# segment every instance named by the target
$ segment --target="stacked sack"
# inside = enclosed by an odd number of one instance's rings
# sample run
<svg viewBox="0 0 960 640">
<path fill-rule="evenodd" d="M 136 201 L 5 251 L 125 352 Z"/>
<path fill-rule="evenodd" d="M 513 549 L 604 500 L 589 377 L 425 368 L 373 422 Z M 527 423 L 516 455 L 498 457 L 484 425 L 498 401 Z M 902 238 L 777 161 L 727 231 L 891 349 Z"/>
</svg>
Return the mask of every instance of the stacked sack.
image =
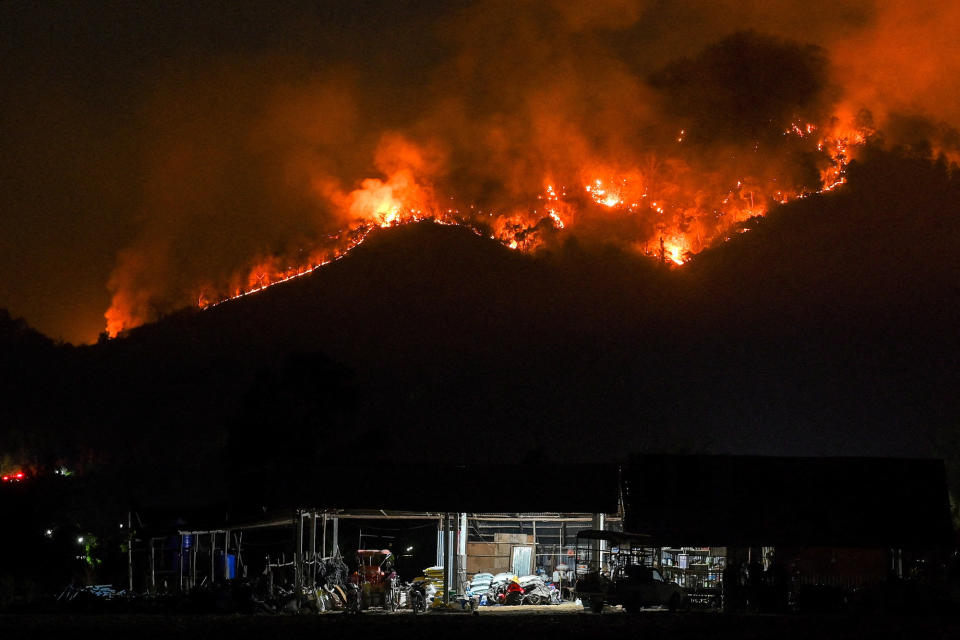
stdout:
<svg viewBox="0 0 960 640">
<path fill-rule="evenodd" d="M 432 593 L 433 597 L 440 598 L 442 599 L 443 595 L 443 576 L 444 570 L 442 566 L 434 566 L 424 570 L 424 574 L 428 579 L 427 595 L 428 605 Z"/>
<path fill-rule="evenodd" d="M 479 573 L 474 575 L 468 589 L 468 595 L 479 598 L 479 604 L 485 604 L 493 577 L 492 573 Z"/>
</svg>

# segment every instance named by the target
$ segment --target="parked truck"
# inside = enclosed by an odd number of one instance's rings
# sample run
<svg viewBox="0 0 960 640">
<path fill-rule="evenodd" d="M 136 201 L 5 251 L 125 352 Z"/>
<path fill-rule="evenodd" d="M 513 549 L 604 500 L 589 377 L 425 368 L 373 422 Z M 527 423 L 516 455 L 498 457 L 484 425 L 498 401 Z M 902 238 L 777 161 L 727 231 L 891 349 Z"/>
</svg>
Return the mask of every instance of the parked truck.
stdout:
<svg viewBox="0 0 960 640">
<path fill-rule="evenodd" d="M 585 608 L 597 613 L 602 612 L 605 605 L 614 606 L 619 605 L 630 612 L 653 606 L 665 607 L 673 611 L 686 606 L 686 599 L 682 590 L 677 583 L 664 580 L 661 573 L 654 565 L 655 551 L 648 536 L 599 530 L 581 531 L 577 536 L 577 545 L 575 583 L 575 597 L 579 599 Z"/>
</svg>

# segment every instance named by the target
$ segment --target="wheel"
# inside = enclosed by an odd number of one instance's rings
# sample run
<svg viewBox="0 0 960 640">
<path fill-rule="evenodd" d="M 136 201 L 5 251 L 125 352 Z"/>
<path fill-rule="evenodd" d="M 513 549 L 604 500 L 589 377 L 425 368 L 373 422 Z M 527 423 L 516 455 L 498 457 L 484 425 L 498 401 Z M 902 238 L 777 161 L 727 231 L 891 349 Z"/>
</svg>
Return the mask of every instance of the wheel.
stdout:
<svg viewBox="0 0 960 640">
<path fill-rule="evenodd" d="M 670 612 L 676 612 L 679 606 L 681 601 L 681 597 L 679 593 L 674 593 L 670 598 L 668 606 Z"/>
<path fill-rule="evenodd" d="M 418 591 L 413 591 L 412 594 L 412 608 L 415 614 L 418 613 L 423 612 L 425 608 L 425 603 L 423 595 Z"/>
</svg>

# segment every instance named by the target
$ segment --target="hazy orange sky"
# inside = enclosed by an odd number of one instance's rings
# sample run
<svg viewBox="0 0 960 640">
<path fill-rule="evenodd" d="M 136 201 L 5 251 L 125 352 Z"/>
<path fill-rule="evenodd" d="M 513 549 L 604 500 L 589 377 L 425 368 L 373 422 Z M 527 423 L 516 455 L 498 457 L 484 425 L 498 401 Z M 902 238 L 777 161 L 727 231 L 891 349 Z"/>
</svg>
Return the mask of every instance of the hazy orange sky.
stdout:
<svg viewBox="0 0 960 640">
<path fill-rule="evenodd" d="M 625 166 L 638 165 L 662 126 L 671 137 L 682 113 L 677 99 L 699 104 L 700 96 L 654 82 L 655 76 L 739 30 L 821 47 L 826 57 L 823 82 L 797 98 L 812 118 L 851 117 L 869 107 L 879 128 L 898 117 L 892 134 L 932 136 L 939 147 L 956 151 L 960 87 L 960 7 L 953 2 L 693 1 L 371 2 L 9 3 L 0 4 L 0 74 L 5 97 L 0 109 L 0 304 L 50 336 L 72 342 L 92 342 L 104 328 L 104 314 L 117 292 L 158 313 L 190 303 L 198 283 L 226 280 L 256 257 L 290 251 L 342 226 L 345 215 L 330 192 L 348 192 L 366 179 L 384 176 L 383 135 L 401 136 L 427 150 L 417 170 L 466 201 L 506 206 L 540 190 L 545 174 L 574 174 L 584 158 Z M 754 96 L 772 110 L 783 109 L 759 84 Z M 720 149 L 719 133 L 704 148 Z M 744 91 L 717 84 L 718 93 Z"/>
</svg>

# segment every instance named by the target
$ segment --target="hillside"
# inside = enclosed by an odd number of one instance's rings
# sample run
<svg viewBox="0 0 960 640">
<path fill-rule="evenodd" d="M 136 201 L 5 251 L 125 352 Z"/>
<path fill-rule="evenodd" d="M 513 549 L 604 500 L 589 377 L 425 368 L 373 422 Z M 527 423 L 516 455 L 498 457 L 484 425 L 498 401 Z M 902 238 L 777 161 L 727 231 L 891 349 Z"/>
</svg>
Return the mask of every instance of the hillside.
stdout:
<svg viewBox="0 0 960 640">
<path fill-rule="evenodd" d="M 366 460 L 534 461 L 547 464 L 623 457 L 635 451 L 954 456 L 958 346 L 958 186 L 945 167 L 913 153 L 878 153 L 850 169 L 850 184 L 840 191 L 791 203 L 679 270 L 570 237 L 563 245 L 530 257 L 463 229 L 425 223 L 379 231 L 345 258 L 312 274 L 208 310 L 185 310 L 120 338 L 88 348 L 56 350 L 53 385 L 9 400 L 9 416 L 21 432 L 45 433 L 50 451 L 92 452 L 126 478 L 126 491 L 145 496 L 161 485 L 180 493 L 199 483 L 218 495 L 261 483 L 263 491 L 288 491 L 325 464 L 358 456 Z"/>
</svg>

